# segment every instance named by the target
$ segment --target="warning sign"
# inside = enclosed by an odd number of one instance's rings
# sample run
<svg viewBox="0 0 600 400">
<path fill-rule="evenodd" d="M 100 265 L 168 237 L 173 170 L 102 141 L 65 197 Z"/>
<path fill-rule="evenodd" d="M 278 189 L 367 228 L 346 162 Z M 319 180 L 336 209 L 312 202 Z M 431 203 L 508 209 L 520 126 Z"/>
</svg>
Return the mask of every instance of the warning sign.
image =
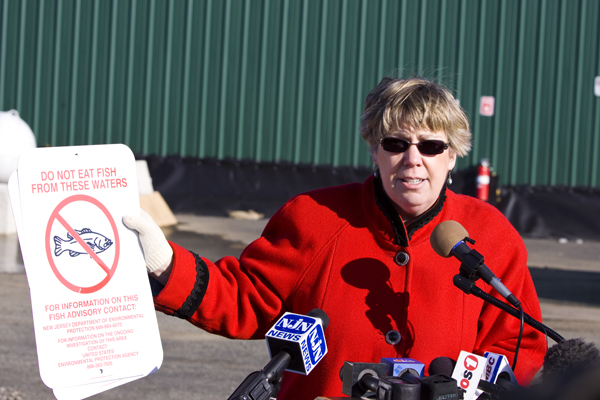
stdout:
<svg viewBox="0 0 600 400">
<path fill-rule="evenodd" d="M 49 264 L 57 278 L 61 282 L 68 288 L 78 293 L 93 293 L 106 285 L 113 275 L 118 264 L 120 249 L 120 242 L 116 224 L 107 208 L 95 198 L 85 195 L 73 195 L 62 201 L 54 210 L 50 216 L 46 230 L 46 252 Z M 90 216 L 98 214 L 89 220 L 95 222 L 83 223 L 86 227 L 75 228 L 66 220 L 70 218 L 81 221 L 80 215 Z M 67 215 L 67 219 L 62 216 Z"/>
<path fill-rule="evenodd" d="M 122 216 L 140 214 L 135 159 L 128 147 L 121 145 L 104 145 L 31 149 L 20 157 L 17 171 L 9 182 L 9 193 L 15 210 L 15 218 L 30 290 L 40 374 L 45 384 L 53 389 L 57 398 L 83 398 L 147 375 L 157 370 L 162 362 L 162 347 L 143 255 L 136 234 L 123 225 Z"/>
</svg>

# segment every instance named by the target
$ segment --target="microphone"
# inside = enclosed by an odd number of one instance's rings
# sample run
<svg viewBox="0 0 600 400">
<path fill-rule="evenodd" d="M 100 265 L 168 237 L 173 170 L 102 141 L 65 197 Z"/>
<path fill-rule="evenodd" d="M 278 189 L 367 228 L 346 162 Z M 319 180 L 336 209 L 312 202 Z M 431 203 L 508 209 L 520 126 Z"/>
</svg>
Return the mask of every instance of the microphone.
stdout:
<svg viewBox="0 0 600 400">
<path fill-rule="evenodd" d="M 428 399 L 421 395 L 423 387 L 421 380 L 423 378 L 424 364 L 411 358 L 381 358 L 380 362 L 386 365 L 386 376 L 381 378 L 377 392 L 377 400 L 414 399 Z M 434 382 L 435 384 L 440 382 Z"/>
<path fill-rule="evenodd" d="M 585 372 L 589 369 L 600 367 L 600 352 L 594 343 L 586 343 L 582 338 L 573 338 L 556 344 L 548 349 L 544 358 L 542 373 L 543 381 L 546 382 L 558 378 L 564 379 Z"/>
<path fill-rule="evenodd" d="M 432 247 L 437 254 L 445 258 L 452 256 L 456 257 L 461 263 L 460 272 L 466 275 L 471 280 L 475 280 L 480 277 L 489 284 L 508 301 L 518 309 L 520 305 L 519 301 L 484 263 L 484 257 L 476 251 L 470 248 L 465 242 L 475 244 L 474 240 L 468 238 L 468 233 L 464 227 L 458 222 L 451 220 L 447 220 L 438 224 L 431 234 L 430 241 Z"/>
<path fill-rule="evenodd" d="M 562 341 L 549 348 L 546 354 L 541 372 L 541 380 L 535 380 L 520 397 L 514 397 L 515 400 L 575 399 L 584 400 L 600 399 L 600 385 L 598 384 L 600 375 L 600 352 L 594 343 L 586 343 L 581 337 Z"/>
<path fill-rule="evenodd" d="M 375 393 L 379 387 L 380 379 L 386 376 L 386 365 L 382 363 L 371 363 L 353 362 L 345 361 L 340 371 L 340 378 L 342 382 L 342 393 L 353 398 L 360 398 L 369 392 Z"/>
<path fill-rule="evenodd" d="M 472 400 L 476 398 L 475 394 L 485 368 L 486 358 L 465 351 L 461 351 L 458 359 L 451 375 L 458 382 L 458 386 L 464 390 L 464 400 Z"/>
<path fill-rule="evenodd" d="M 386 376 L 392 376 L 399 377 L 405 374 L 410 374 L 416 377 L 423 377 L 424 373 L 424 364 L 418 361 L 411 358 L 381 358 L 380 362 L 386 365 Z"/>
<path fill-rule="evenodd" d="M 508 360 L 507 356 L 489 352 L 485 352 L 484 356 L 486 359 L 485 371 L 478 385 L 477 395 L 481 398 L 483 392 L 490 394 L 494 397 L 509 393 L 513 395 L 525 389 L 519 385 Z"/>
<path fill-rule="evenodd" d="M 493 398 L 493 399 L 507 395 L 516 393 L 524 388 L 516 383 L 516 379 L 510 377 L 514 377 L 511 369 L 509 374 L 504 367 L 500 367 L 503 362 L 496 359 L 506 356 L 497 355 L 497 354 L 486 352 L 486 354 L 484 370 L 477 384 L 477 388 L 463 398 L 472 398 L 480 399 Z M 462 390 L 470 388 L 477 372 L 475 370 L 472 377 L 468 379 L 470 370 L 467 368 L 456 367 L 458 362 L 448 357 L 436 357 L 429 365 L 429 375 L 451 375 L 455 372 L 461 376 L 460 383 Z M 490 359 L 494 357 L 494 361 L 491 362 L 491 366 L 498 366 L 494 372 L 490 366 Z M 486 376 L 490 377 L 491 381 L 485 380 Z M 471 353 L 463 352 L 466 355 L 472 355 Z M 507 362 L 506 365 L 510 369 Z"/>
<path fill-rule="evenodd" d="M 487 360 L 486 367 L 483 379 L 488 382 L 495 383 L 501 386 L 511 389 L 518 389 L 520 387 L 508 360 L 506 356 L 499 354 L 485 351 L 484 356 Z"/>
<path fill-rule="evenodd" d="M 428 371 L 428 375 L 436 375 L 440 374 L 449 376 L 453 374 L 452 373 L 456 365 L 456 360 L 450 359 L 452 358 L 440 356 L 432 360 L 429 366 Z"/>
<path fill-rule="evenodd" d="M 288 371 L 306 375 L 312 371 L 316 365 L 325 355 L 327 351 L 324 335 L 324 331 L 329 323 L 329 319 L 326 313 L 319 309 L 313 309 L 305 316 L 286 312 L 265 335 L 271 360 L 261 371 L 256 371 L 247 376 L 227 400 L 267 400 L 276 396 L 280 389 L 284 371 Z"/>
<path fill-rule="evenodd" d="M 399 376 L 386 375 L 386 370 L 390 367 L 383 364 L 351 362 L 345 361 L 340 373 L 340 378 L 343 383 L 342 393 L 355 399 L 368 397 L 378 400 L 423 400 L 458 399 L 458 389 L 456 380 L 447 375 L 431 375 L 427 377 L 420 377 L 413 368 L 407 368 L 401 371 Z M 412 360 L 413 364 L 421 364 L 417 361 Z"/>
<path fill-rule="evenodd" d="M 329 321 L 327 314 L 323 311 L 319 309 L 313 309 L 306 316 L 287 312 L 283 315 L 273 327 L 269 330 L 265 336 L 269 353 L 272 358 L 276 357 L 279 353 L 284 352 L 289 353 L 291 360 L 285 370 L 305 375 L 309 374 L 317 363 L 324 357 L 327 352 L 327 347 L 325 342 L 324 331 L 328 325 Z"/>
</svg>

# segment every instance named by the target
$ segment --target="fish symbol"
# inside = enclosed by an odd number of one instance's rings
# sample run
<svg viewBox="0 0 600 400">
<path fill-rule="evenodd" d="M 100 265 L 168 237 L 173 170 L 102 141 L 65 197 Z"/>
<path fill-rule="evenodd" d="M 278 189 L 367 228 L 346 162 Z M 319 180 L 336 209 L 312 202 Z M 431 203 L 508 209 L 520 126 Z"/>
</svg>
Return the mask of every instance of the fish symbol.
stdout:
<svg viewBox="0 0 600 400">
<path fill-rule="evenodd" d="M 88 227 L 80 230 L 75 230 L 84 242 L 97 254 L 107 250 L 113 243 L 110 239 L 98 233 L 91 231 Z M 59 256 L 64 252 L 68 251 L 71 257 L 75 257 L 81 254 L 87 254 L 87 252 L 67 231 L 67 239 L 65 240 L 58 236 L 54 236 L 55 247 L 54 256 Z"/>
</svg>

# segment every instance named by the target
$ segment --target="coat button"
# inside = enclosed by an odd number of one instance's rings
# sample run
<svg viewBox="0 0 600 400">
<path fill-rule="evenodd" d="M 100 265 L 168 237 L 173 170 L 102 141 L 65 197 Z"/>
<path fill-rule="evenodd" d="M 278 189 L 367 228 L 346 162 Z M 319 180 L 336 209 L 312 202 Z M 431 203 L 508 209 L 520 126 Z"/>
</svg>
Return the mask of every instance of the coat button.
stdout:
<svg viewBox="0 0 600 400">
<path fill-rule="evenodd" d="M 394 259 L 397 264 L 401 266 L 405 266 L 409 261 L 410 258 L 408 253 L 404 252 L 405 251 L 401 251 L 396 254 Z"/>
<path fill-rule="evenodd" d="M 401 334 L 396 330 L 390 330 L 390 331 L 386 333 L 385 338 L 386 342 L 391 345 L 395 345 L 401 341 Z"/>
</svg>

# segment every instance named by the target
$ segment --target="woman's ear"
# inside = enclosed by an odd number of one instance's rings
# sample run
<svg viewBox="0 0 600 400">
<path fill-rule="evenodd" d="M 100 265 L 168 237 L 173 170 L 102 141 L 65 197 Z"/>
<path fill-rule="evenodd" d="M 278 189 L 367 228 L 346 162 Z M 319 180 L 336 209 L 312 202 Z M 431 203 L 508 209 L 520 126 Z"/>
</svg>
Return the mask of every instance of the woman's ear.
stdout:
<svg viewBox="0 0 600 400">
<path fill-rule="evenodd" d="M 451 171 L 454 167 L 456 163 L 457 159 L 457 154 L 451 149 L 449 149 L 449 155 L 448 166 L 448 170 Z"/>
<path fill-rule="evenodd" d="M 374 165 L 378 167 L 378 163 L 377 150 L 374 150 L 370 153 L 372 154 L 372 158 Z"/>
</svg>

